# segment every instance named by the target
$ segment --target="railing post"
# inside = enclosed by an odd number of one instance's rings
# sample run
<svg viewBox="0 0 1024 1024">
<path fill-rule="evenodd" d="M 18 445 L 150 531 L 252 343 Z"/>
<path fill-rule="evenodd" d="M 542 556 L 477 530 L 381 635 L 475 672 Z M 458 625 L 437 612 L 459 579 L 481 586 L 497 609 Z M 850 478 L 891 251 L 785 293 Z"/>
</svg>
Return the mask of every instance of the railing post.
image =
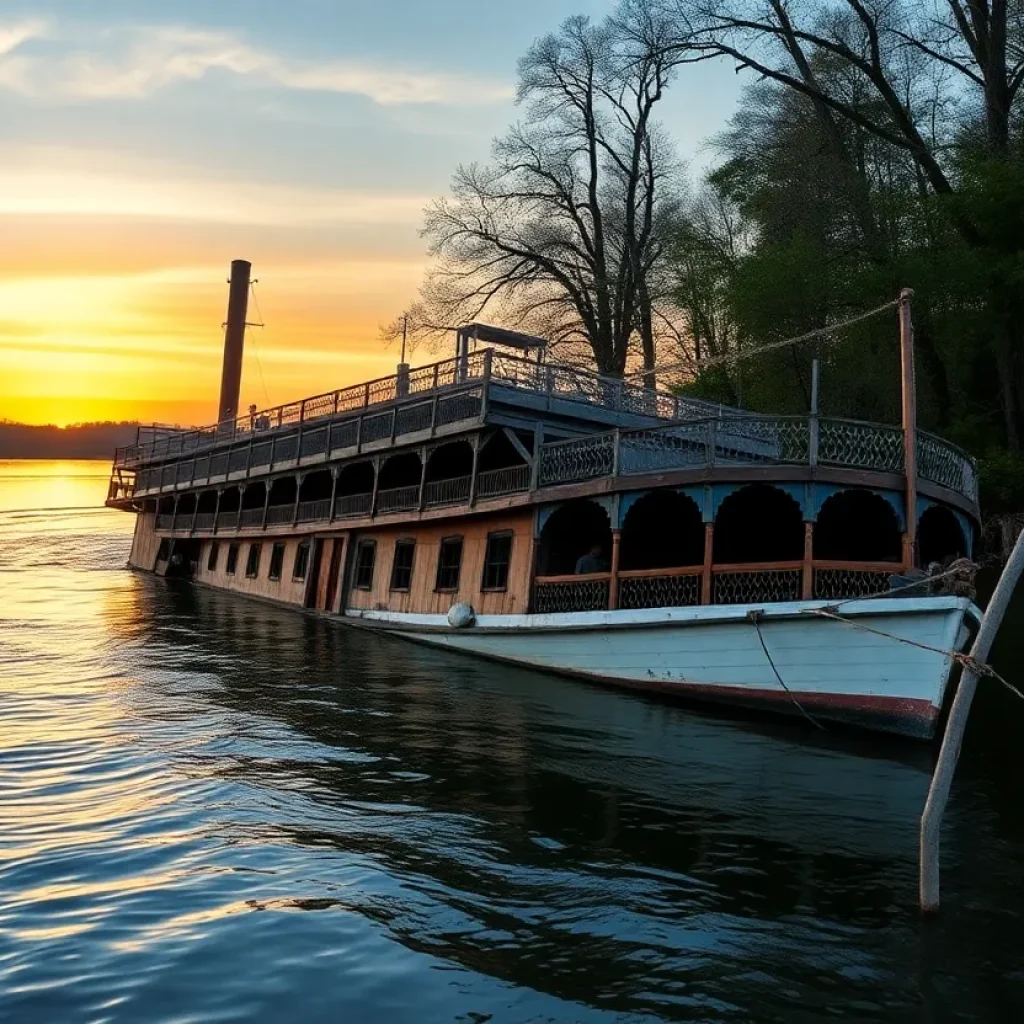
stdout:
<svg viewBox="0 0 1024 1024">
<path fill-rule="evenodd" d="M 475 506 L 478 477 L 478 468 L 480 443 L 480 434 L 474 435 L 473 452 L 473 459 L 472 463 L 469 499 L 468 503 L 470 507 Z"/>
<path fill-rule="evenodd" d="M 364 390 L 364 409 L 368 409 L 370 404 L 370 383 L 366 382 Z"/>
<path fill-rule="evenodd" d="M 427 447 L 423 446 L 420 451 L 421 463 L 421 475 L 419 489 L 419 494 L 417 507 L 419 512 L 423 510 L 425 505 L 425 490 L 427 466 L 429 456 Z"/>
<path fill-rule="evenodd" d="M 621 432 L 620 428 L 616 428 L 613 437 L 612 470 L 612 477 L 618 477 L 621 469 Z"/>
<path fill-rule="evenodd" d="M 615 528 L 612 532 L 612 542 L 609 589 L 609 597 L 608 606 L 609 610 L 617 610 L 619 602 L 619 579 L 620 545 L 621 530 Z"/>
<path fill-rule="evenodd" d="M 544 434 L 543 424 L 539 420 L 535 423 L 534 432 L 533 459 L 530 476 L 529 490 L 533 492 L 537 490 L 539 483 L 539 476 Z"/>
<path fill-rule="evenodd" d="M 362 437 L 364 414 L 360 414 L 357 419 L 356 453 L 357 455 L 361 453 L 362 447 Z"/>
<path fill-rule="evenodd" d="M 371 502 L 369 515 L 372 519 L 376 514 L 379 485 L 380 463 L 379 457 L 374 457 L 372 461 L 374 469 L 374 477 L 371 496 Z"/>
<path fill-rule="evenodd" d="M 701 604 L 706 605 L 712 604 L 712 568 L 714 533 L 714 522 L 705 522 L 704 553 L 702 573 L 702 591 Z"/>
<path fill-rule="evenodd" d="M 340 467 L 336 466 L 331 468 L 332 480 L 332 486 L 330 502 L 330 508 L 328 521 L 332 523 L 335 518 L 335 510 L 338 482 L 340 474 Z"/>
<path fill-rule="evenodd" d="M 901 291 L 899 299 L 899 311 L 902 383 L 902 418 L 904 453 L 906 531 L 903 538 L 903 565 L 905 570 L 913 569 L 916 559 L 917 505 L 917 440 L 916 417 L 916 389 L 911 304 L 913 293 L 912 289 L 906 288 Z"/>
<path fill-rule="evenodd" d="M 710 470 L 715 464 L 715 459 L 717 443 L 717 423 L 714 419 L 707 420 L 706 465 Z"/>
<path fill-rule="evenodd" d="M 813 563 L 813 537 L 814 523 L 808 520 L 804 525 L 804 543 L 802 577 L 802 598 L 808 600 L 814 598 Z"/>
</svg>

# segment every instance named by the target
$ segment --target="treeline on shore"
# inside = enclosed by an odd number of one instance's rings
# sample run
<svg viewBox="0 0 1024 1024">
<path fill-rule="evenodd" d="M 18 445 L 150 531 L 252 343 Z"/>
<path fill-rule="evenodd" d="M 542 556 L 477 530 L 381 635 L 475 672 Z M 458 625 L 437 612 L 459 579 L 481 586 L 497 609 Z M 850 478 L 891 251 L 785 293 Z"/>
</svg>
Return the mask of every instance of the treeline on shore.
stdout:
<svg viewBox="0 0 1024 1024">
<path fill-rule="evenodd" d="M 798 4 L 771 0 L 623 0 L 613 15 L 601 22 L 577 16 L 535 43 L 519 62 L 519 119 L 494 145 L 488 162 L 457 167 L 449 194 L 428 207 L 424 229 L 431 257 L 419 299 L 383 332 L 385 337 L 436 338 L 461 323 L 484 318 L 547 337 L 564 357 L 616 375 L 682 364 L 682 375 L 657 379 L 691 393 L 762 412 L 803 413 L 809 408 L 811 359 L 821 358 L 821 413 L 898 423 L 900 364 L 894 311 L 830 335 L 739 361 L 736 355 L 832 325 L 890 301 L 906 286 L 914 289 L 919 421 L 980 458 L 983 505 L 991 512 L 1021 509 L 1024 496 L 1024 6 L 1001 3 L 834 0 Z M 738 107 L 709 141 L 713 167 L 699 175 L 689 172 L 675 152 L 663 97 L 679 92 L 701 105 L 692 65 L 718 61 L 744 75 L 747 86 Z"/>
<path fill-rule="evenodd" d="M 116 447 L 130 444 L 135 441 L 138 424 L 134 422 L 93 422 L 60 427 L 53 425 L 32 425 L 0 420 L 0 458 L 11 459 L 111 459 Z"/>
</svg>

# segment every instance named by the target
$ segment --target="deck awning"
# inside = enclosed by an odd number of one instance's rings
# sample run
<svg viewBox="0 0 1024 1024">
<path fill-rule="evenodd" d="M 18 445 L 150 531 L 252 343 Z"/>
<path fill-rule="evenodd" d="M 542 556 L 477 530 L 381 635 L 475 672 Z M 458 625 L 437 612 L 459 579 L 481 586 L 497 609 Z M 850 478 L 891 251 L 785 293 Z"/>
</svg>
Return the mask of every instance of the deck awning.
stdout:
<svg viewBox="0 0 1024 1024">
<path fill-rule="evenodd" d="M 547 347 L 547 341 L 543 338 L 485 324 L 473 322 L 460 328 L 459 333 L 480 342 L 505 346 L 522 349 L 542 349 Z"/>
</svg>

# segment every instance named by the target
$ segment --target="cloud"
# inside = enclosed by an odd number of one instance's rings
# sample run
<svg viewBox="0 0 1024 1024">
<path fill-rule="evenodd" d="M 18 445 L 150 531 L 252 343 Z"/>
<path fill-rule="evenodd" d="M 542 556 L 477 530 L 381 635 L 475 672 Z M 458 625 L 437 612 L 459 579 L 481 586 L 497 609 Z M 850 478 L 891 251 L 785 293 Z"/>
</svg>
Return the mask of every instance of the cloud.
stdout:
<svg viewBox="0 0 1024 1024">
<path fill-rule="evenodd" d="M 199 81 L 211 73 L 228 73 L 258 85 L 302 91 L 361 95 L 381 105 L 430 104 L 477 106 L 506 101 L 514 95 L 511 86 L 491 80 L 426 70 L 416 70 L 357 60 L 314 61 L 293 59 L 251 45 L 231 33 L 170 26 L 131 27 L 76 35 L 76 46 L 44 22 L 29 21 L 0 25 L 0 87 L 37 99 L 78 100 L 139 100 L 178 83 Z"/>
</svg>

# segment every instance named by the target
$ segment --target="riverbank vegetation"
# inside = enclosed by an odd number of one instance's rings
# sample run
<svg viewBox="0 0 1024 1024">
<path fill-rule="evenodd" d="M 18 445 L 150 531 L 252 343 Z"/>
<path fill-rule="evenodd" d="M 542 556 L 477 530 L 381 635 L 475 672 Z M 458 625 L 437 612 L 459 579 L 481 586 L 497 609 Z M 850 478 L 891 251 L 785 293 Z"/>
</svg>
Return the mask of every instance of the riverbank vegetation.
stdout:
<svg viewBox="0 0 1024 1024">
<path fill-rule="evenodd" d="M 804 412 L 809 406 L 811 358 L 822 362 L 821 408 L 825 414 L 894 421 L 899 415 L 899 366 L 894 313 L 821 338 L 741 361 L 736 354 L 833 324 L 913 288 L 920 422 L 970 449 L 980 459 L 984 502 L 990 511 L 1020 507 L 1024 496 L 1024 144 L 1020 111 L 1024 66 L 1024 2 L 1009 0 L 625 0 L 614 16 L 599 24 L 578 16 L 534 44 L 519 65 L 520 120 L 494 146 L 490 163 L 457 168 L 451 193 L 428 209 L 424 231 L 433 258 L 419 299 L 403 318 L 414 337 L 430 337 L 479 316 L 545 335 L 568 357 L 615 375 L 681 363 L 684 372 L 671 382 L 693 393 L 761 411 Z M 685 91 L 690 64 L 723 60 L 747 78 L 747 87 L 732 117 L 711 141 L 716 159 L 704 177 L 687 175 L 672 145 L 672 121 L 658 119 L 667 90 Z"/>
</svg>

